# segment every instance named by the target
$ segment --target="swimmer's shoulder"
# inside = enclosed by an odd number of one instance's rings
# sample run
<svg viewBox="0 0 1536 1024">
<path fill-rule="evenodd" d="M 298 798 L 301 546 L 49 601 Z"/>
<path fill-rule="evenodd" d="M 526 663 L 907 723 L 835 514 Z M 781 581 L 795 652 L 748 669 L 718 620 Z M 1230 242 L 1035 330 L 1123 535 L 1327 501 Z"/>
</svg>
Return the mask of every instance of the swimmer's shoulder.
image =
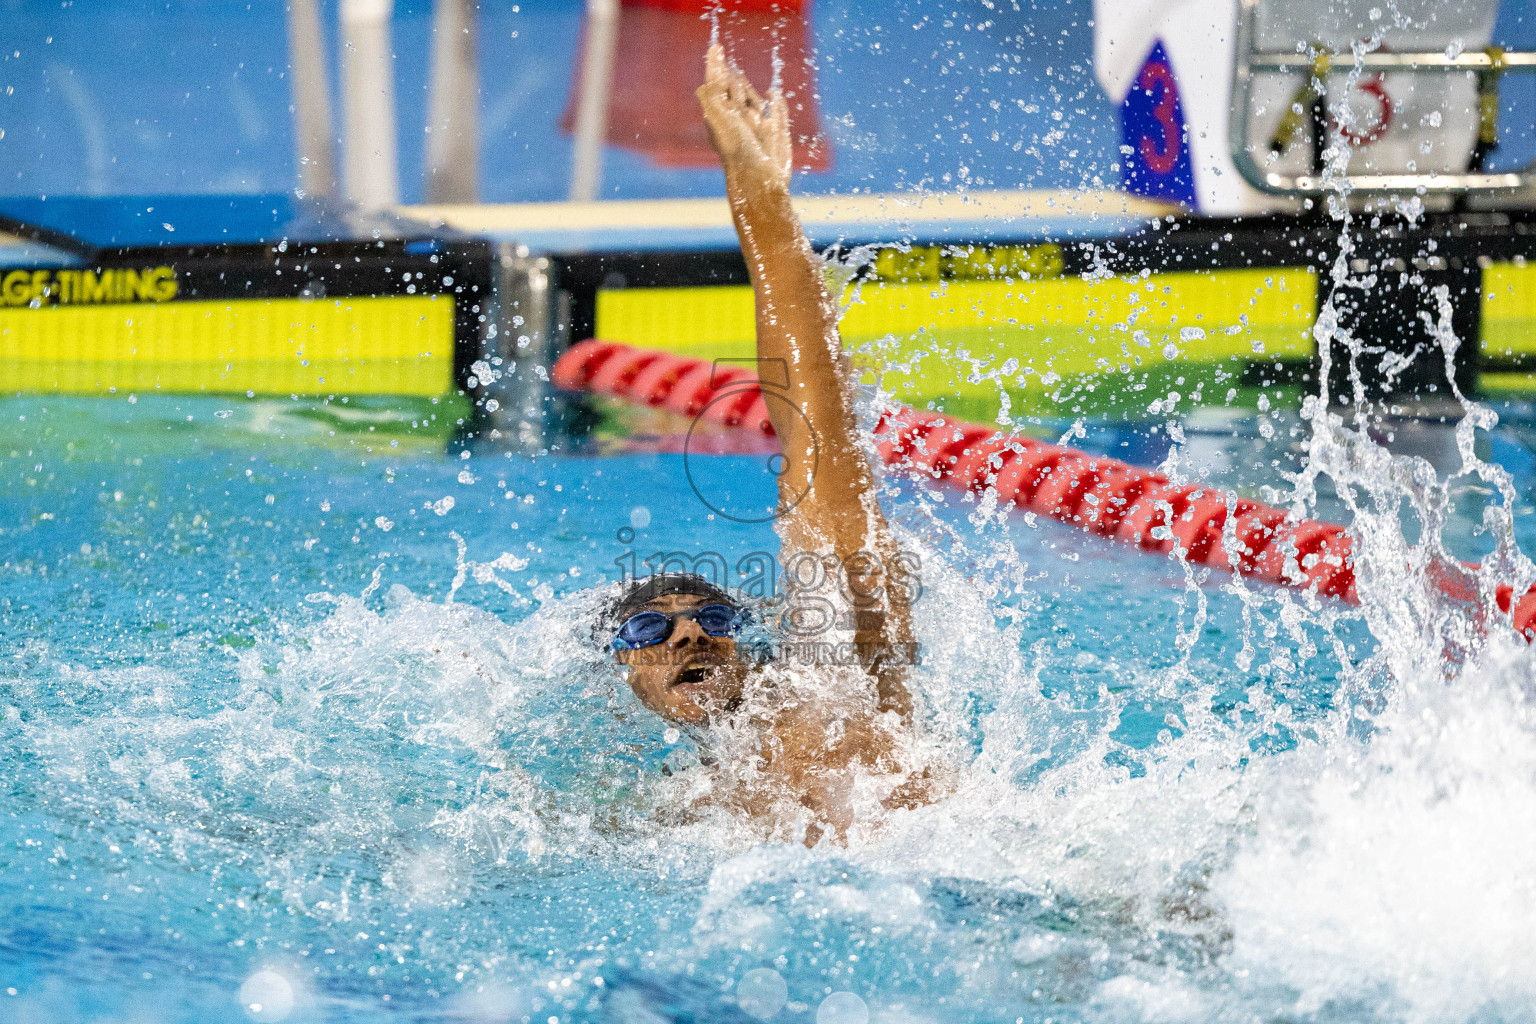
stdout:
<svg viewBox="0 0 1536 1024">
<path fill-rule="evenodd" d="M 776 708 L 768 722 L 762 756 L 765 765 L 797 775 L 809 771 L 844 768 L 856 761 L 871 762 L 889 748 L 889 738 L 879 726 L 874 708 L 836 700 L 786 699 Z"/>
</svg>

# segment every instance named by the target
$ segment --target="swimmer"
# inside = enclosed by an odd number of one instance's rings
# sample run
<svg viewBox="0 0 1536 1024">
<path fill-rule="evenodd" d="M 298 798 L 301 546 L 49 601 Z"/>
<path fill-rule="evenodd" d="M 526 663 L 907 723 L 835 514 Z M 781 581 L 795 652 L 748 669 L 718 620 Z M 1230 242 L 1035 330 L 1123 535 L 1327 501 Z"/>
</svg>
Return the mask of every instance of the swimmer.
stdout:
<svg viewBox="0 0 1536 1024">
<path fill-rule="evenodd" d="M 814 657 L 785 684 L 783 672 L 767 700 L 752 699 L 767 673 L 736 645 L 749 613 L 724 591 L 692 573 L 661 574 L 636 580 L 609 611 L 611 645 L 637 698 L 654 713 L 700 738 L 707 770 L 715 772 L 720 800 L 761 819 L 782 819 L 786 802 L 811 812 L 803 840 L 812 847 L 827 830 L 841 843 L 863 807 L 914 807 L 932 799 L 933 778 L 904 757 L 913 729 L 913 702 L 905 681 L 915 647 L 908 595 L 913 579 L 877 501 L 874 475 L 856 434 L 852 369 L 839 341 L 836 307 L 824 284 L 823 265 L 804 234 L 789 199 L 792 148 L 785 97 L 775 88 L 765 100 L 728 61 L 717 43 L 706 54 L 706 81 L 696 94 L 725 172 L 727 195 L 755 294 L 757 357 L 788 369 L 788 399 L 766 404 L 783 456 L 776 521 L 785 573 L 803 584 L 822 576 L 822 592 L 789 600 L 778 621 L 839 603 L 850 643 L 798 646 L 830 657 Z M 709 735 L 722 726 L 747 741 L 708 748 Z M 860 778 L 873 781 L 874 798 L 855 786 Z"/>
</svg>

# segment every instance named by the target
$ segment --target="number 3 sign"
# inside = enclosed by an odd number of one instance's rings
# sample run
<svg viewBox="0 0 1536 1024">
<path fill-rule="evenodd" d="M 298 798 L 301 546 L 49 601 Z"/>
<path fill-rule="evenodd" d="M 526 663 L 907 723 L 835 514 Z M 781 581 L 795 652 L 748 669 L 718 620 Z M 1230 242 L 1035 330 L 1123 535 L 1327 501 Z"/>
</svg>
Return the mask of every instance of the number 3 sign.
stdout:
<svg viewBox="0 0 1536 1024">
<path fill-rule="evenodd" d="M 1122 142 L 1122 159 L 1125 191 L 1144 196 L 1169 200 L 1193 207 L 1195 203 L 1193 175 L 1185 121 L 1175 77 L 1163 44 L 1159 40 L 1153 46 L 1121 108 Z"/>
</svg>

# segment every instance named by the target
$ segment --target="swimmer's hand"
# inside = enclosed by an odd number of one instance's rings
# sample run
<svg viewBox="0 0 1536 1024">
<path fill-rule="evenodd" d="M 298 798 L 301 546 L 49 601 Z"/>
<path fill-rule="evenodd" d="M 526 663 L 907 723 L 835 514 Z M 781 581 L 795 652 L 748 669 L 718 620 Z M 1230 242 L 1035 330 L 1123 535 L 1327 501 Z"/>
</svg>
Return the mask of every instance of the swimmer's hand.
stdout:
<svg viewBox="0 0 1536 1024">
<path fill-rule="evenodd" d="M 723 48 L 717 42 L 707 52 L 705 82 L 696 92 L 712 141 L 728 176 L 738 178 L 741 185 L 766 184 L 787 190 L 791 174 L 793 152 L 786 102 L 780 89 L 772 89 L 766 101 L 741 72 L 728 64 Z"/>
</svg>

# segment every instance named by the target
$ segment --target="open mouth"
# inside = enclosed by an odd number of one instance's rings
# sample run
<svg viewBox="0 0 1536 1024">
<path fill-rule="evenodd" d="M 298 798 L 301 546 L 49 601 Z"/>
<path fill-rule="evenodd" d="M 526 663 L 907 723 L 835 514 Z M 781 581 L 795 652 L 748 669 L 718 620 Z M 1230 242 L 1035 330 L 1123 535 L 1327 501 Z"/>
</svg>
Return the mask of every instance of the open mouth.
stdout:
<svg viewBox="0 0 1536 1024">
<path fill-rule="evenodd" d="M 700 684 L 706 680 L 709 670 L 708 666 L 693 666 L 682 670 L 677 679 L 677 685 Z"/>
</svg>

